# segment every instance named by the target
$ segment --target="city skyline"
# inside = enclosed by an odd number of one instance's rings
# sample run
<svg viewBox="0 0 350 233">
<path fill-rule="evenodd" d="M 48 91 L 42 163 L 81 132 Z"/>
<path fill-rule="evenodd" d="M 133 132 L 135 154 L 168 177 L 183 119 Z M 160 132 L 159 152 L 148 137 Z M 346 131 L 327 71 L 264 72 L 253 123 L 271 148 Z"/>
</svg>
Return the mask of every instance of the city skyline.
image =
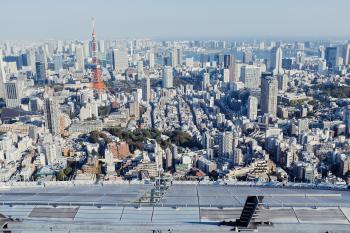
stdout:
<svg viewBox="0 0 350 233">
<path fill-rule="evenodd" d="M 350 35 L 346 30 L 346 22 L 350 21 L 350 16 L 346 11 L 350 6 L 350 2 L 343 0 L 332 1 L 333 8 L 329 8 L 329 0 L 313 1 L 279 1 L 275 0 L 259 1 L 255 0 L 249 1 L 236 0 L 238 1 L 221 0 L 213 2 L 206 0 L 198 2 L 194 1 L 143 1 L 139 0 L 129 1 L 122 0 L 112 1 L 105 0 L 96 2 L 91 0 L 84 1 L 78 0 L 73 2 L 65 0 L 59 2 L 38 0 L 32 1 L 15 0 L 2 3 L 3 12 L 0 16 L 0 26 L 2 30 L 2 40 L 36 40 L 59 39 L 88 39 L 91 31 L 91 16 L 96 18 L 97 33 L 100 39 L 110 39 L 148 37 L 154 39 L 304 39 L 347 39 Z"/>
<path fill-rule="evenodd" d="M 9 0 L 1 2 L 0 29 L 0 232 L 7 232 L 107 232 L 202 232 L 348 232 L 350 226 L 350 61 L 349 0 L 66 0 Z"/>
</svg>

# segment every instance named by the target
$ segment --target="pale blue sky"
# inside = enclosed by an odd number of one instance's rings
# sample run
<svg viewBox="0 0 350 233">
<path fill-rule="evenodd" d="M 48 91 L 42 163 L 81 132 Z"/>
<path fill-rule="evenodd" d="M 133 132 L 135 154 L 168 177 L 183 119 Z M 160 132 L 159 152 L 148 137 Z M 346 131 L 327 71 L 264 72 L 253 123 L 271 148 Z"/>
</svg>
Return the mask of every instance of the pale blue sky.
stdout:
<svg viewBox="0 0 350 233">
<path fill-rule="evenodd" d="M 0 40 L 15 39 L 85 39 L 90 37 L 91 29 L 91 16 L 96 16 L 97 37 L 103 39 L 147 37 L 156 39 L 167 38 L 183 39 L 218 38 L 242 38 L 246 37 L 263 38 L 308 38 L 312 39 L 323 38 L 350 38 L 350 0 L 94 0 L 0 0 Z"/>
</svg>

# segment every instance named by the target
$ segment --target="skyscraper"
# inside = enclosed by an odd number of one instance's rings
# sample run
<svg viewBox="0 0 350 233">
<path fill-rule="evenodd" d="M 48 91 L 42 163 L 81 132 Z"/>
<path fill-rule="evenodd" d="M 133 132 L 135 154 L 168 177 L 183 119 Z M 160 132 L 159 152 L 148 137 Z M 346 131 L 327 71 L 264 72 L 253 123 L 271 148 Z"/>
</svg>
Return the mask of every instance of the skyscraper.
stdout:
<svg viewBox="0 0 350 233">
<path fill-rule="evenodd" d="M 148 57 L 148 62 L 149 68 L 153 68 L 155 65 L 155 60 L 153 51 L 150 51 L 147 53 Z"/>
<path fill-rule="evenodd" d="M 251 120 L 256 120 L 257 116 L 258 104 L 258 100 L 257 98 L 253 96 L 249 96 L 248 99 L 247 113 L 247 117 Z"/>
<path fill-rule="evenodd" d="M 171 63 L 172 67 L 176 68 L 177 67 L 181 66 L 182 64 L 182 48 L 178 47 L 174 47 L 174 48 L 171 54 Z"/>
<path fill-rule="evenodd" d="M 205 90 L 206 90 L 206 89 L 210 84 L 210 77 L 209 73 L 204 73 L 203 78 L 202 85 L 202 89 Z"/>
<path fill-rule="evenodd" d="M 57 101 L 53 98 L 48 98 L 46 99 L 45 100 L 45 114 L 46 126 L 53 135 L 58 135 L 60 132 L 60 118 L 59 105 Z"/>
<path fill-rule="evenodd" d="M 223 72 L 223 82 L 225 83 L 229 83 L 229 77 L 230 73 L 229 69 L 224 69 Z"/>
<path fill-rule="evenodd" d="M 148 102 L 150 101 L 151 89 L 150 83 L 150 79 L 147 75 L 143 80 L 142 91 L 142 95 L 143 95 L 142 97 L 143 101 Z"/>
<path fill-rule="evenodd" d="M 63 69 L 63 59 L 62 55 L 58 54 L 56 54 L 53 56 L 54 66 L 54 70 L 57 71 L 61 71 L 59 70 Z"/>
<path fill-rule="evenodd" d="M 349 105 L 345 111 L 344 120 L 343 118 L 344 123 L 346 126 L 346 134 L 349 135 L 350 135 L 350 107 Z"/>
<path fill-rule="evenodd" d="M 142 80 L 141 79 L 144 75 L 144 70 L 143 61 L 141 60 L 142 61 L 138 61 L 137 64 L 137 76 L 138 80 Z"/>
<path fill-rule="evenodd" d="M 234 87 L 234 83 L 239 81 L 236 76 L 236 68 L 235 59 L 233 55 L 231 54 L 227 55 L 224 55 L 224 68 L 229 70 L 229 79 L 230 89 L 233 89 Z"/>
<path fill-rule="evenodd" d="M 46 83 L 46 71 L 45 64 L 43 62 L 39 61 L 38 60 L 35 64 L 36 72 L 36 81 L 35 83 L 39 85 L 42 85 Z"/>
<path fill-rule="evenodd" d="M 27 51 L 26 49 L 27 62 L 27 66 L 29 66 L 34 73 L 35 69 L 35 51 L 34 53 L 33 49 L 28 49 Z"/>
<path fill-rule="evenodd" d="M 220 157 L 228 158 L 232 158 L 233 156 L 233 133 L 228 131 L 227 131 L 219 134 L 219 149 Z"/>
<path fill-rule="evenodd" d="M 140 109 L 138 100 L 134 100 L 134 101 L 129 103 L 129 114 L 132 118 L 133 116 L 135 120 L 139 120 L 140 116 Z"/>
<path fill-rule="evenodd" d="M 288 86 L 288 76 L 286 73 L 285 75 L 281 75 L 277 76 L 278 82 L 278 89 L 284 92 L 285 91 L 287 90 Z"/>
<path fill-rule="evenodd" d="M 243 63 L 247 64 L 253 62 L 253 53 L 251 49 L 246 49 L 243 53 Z"/>
<path fill-rule="evenodd" d="M 123 47 L 116 49 L 114 49 L 112 54 L 113 60 L 113 68 L 116 70 L 123 72 L 127 69 L 129 65 L 128 62 L 128 52 L 126 48 L 121 48 Z"/>
<path fill-rule="evenodd" d="M 6 82 L 6 75 L 4 67 L 3 59 L 1 54 L 1 50 L 0 53 L 0 98 L 4 98 L 5 94 L 4 85 Z"/>
<path fill-rule="evenodd" d="M 260 75 L 261 77 L 260 67 L 253 65 L 245 65 L 241 67 L 241 77 L 242 81 L 244 84 L 245 88 L 254 89 L 258 89 L 260 85 Z"/>
<path fill-rule="evenodd" d="M 338 66 L 338 51 L 337 47 L 327 47 L 325 51 L 325 58 L 327 65 L 328 69 L 330 72 L 334 72 L 336 67 Z"/>
<path fill-rule="evenodd" d="M 162 80 L 163 88 L 172 88 L 173 86 L 173 68 L 168 66 L 165 66 L 163 70 L 163 76 Z"/>
<path fill-rule="evenodd" d="M 261 110 L 263 114 L 268 114 L 274 116 L 276 116 L 277 112 L 277 102 L 278 86 L 278 82 L 276 77 L 269 76 L 262 78 L 261 93 Z"/>
<path fill-rule="evenodd" d="M 273 72 L 274 75 L 280 75 L 284 74 L 284 70 L 282 68 L 282 48 L 279 46 L 275 46 L 277 47 L 272 48 L 271 52 L 270 65 L 270 71 Z"/>
<path fill-rule="evenodd" d="M 75 53 L 76 63 L 76 69 L 79 71 L 84 71 L 85 66 L 84 61 L 84 51 L 83 46 L 79 45 L 77 46 L 76 47 Z"/>
<path fill-rule="evenodd" d="M 6 106 L 9 108 L 13 108 L 20 107 L 21 105 L 21 99 L 23 86 L 22 81 L 17 80 L 17 81 L 8 82 L 4 84 L 5 98 Z"/>
<path fill-rule="evenodd" d="M 343 65 L 349 65 L 350 63 L 350 43 L 348 43 L 344 45 L 343 48 Z"/>
</svg>

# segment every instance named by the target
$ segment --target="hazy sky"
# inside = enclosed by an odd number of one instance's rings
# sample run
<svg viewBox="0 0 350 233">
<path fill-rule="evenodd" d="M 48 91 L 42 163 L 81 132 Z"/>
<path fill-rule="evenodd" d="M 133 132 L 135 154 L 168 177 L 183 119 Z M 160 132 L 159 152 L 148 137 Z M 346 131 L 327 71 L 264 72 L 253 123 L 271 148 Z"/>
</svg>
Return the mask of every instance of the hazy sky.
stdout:
<svg viewBox="0 0 350 233">
<path fill-rule="evenodd" d="M 95 15 L 97 36 L 103 39 L 147 37 L 157 39 L 168 38 L 185 39 L 208 38 L 212 39 L 253 37 L 258 38 L 286 38 L 290 37 L 297 38 L 350 38 L 350 0 L 94 0 L 0 0 L 0 40 L 14 39 L 18 40 L 45 39 L 86 39 L 90 37 L 91 31 L 91 17 Z"/>
</svg>

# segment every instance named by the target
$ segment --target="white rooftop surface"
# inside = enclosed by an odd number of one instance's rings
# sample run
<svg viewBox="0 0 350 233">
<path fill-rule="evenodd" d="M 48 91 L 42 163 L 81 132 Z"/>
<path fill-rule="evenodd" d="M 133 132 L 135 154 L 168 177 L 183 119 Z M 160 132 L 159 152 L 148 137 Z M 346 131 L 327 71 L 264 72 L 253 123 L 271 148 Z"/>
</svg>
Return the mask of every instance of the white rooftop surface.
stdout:
<svg viewBox="0 0 350 233">
<path fill-rule="evenodd" d="M 247 195 L 265 195 L 264 202 L 268 208 L 262 209 L 257 220 L 273 222 L 273 226 L 259 228 L 259 232 L 325 232 L 329 230 L 333 232 L 348 232 L 350 228 L 350 192 L 337 190 L 293 189 L 229 186 L 217 185 L 173 185 L 166 192 L 158 204 L 139 204 L 136 200 L 152 190 L 153 185 L 93 185 L 70 187 L 25 188 L 0 189 L 0 214 L 19 220 L 8 224 L 15 232 L 153 232 L 157 230 L 175 232 L 229 232 L 233 227 L 217 225 L 222 221 L 234 221 L 239 218 Z M 295 195 L 290 197 L 289 193 Z M 54 197 L 54 201 L 49 199 Z"/>
</svg>

